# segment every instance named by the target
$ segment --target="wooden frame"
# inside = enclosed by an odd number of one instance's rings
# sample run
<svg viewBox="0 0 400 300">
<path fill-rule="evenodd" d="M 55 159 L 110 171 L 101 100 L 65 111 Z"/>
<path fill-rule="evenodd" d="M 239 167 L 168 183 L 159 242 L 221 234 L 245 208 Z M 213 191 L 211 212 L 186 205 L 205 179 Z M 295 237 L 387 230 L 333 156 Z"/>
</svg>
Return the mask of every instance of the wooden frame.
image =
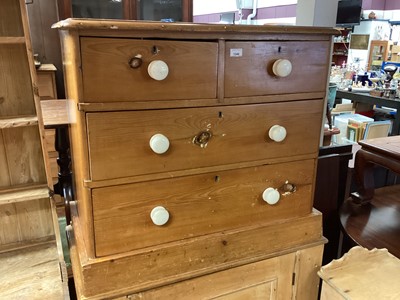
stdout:
<svg viewBox="0 0 400 300">
<path fill-rule="evenodd" d="M 138 14 L 138 5 L 137 0 L 122 0 L 123 10 L 123 18 L 126 19 L 136 20 L 141 18 Z M 59 19 L 65 19 L 73 17 L 72 12 L 72 0 L 57 0 L 58 4 L 59 15 Z M 193 22 L 193 4 L 192 0 L 182 0 L 182 22 Z"/>
</svg>

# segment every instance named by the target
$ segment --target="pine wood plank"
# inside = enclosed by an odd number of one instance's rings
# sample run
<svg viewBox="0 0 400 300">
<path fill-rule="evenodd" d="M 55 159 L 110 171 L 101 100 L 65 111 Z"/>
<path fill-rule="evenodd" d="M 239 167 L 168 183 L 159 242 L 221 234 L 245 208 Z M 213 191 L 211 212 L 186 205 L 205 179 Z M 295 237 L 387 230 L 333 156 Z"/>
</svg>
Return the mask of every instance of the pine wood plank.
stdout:
<svg viewBox="0 0 400 300">
<path fill-rule="evenodd" d="M 116 295 L 127 294 L 144 290 L 241 265 L 285 254 L 302 249 L 323 244 L 325 240 L 322 236 L 321 214 L 314 210 L 313 213 L 303 218 L 297 218 L 269 224 L 260 224 L 235 230 L 174 242 L 102 258 L 88 259 L 86 250 L 83 243 L 81 229 L 78 218 L 73 218 L 74 229 L 71 245 L 71 258 L 74 270 L 79 278 L 80 294 L 91 299 L 102 299 Z"/>
<path fill-rule="evenodd" d="M 277 101 L 281 102 L 296 101 L 315 99 L 321 99 L 325 97 L 325 92 L 315 92 L 311 93 L 301 93 L 291 94 L 291 93 L 276 95 L 252 96 L 236 97 L 221 99 L 203 99 L 181 100 L 146 101 L 124 102 L 88 103 L 81 102 L 77 104 L 80 111 L 89 112 L 93 111 L 97 112 L 102 111 L 113 111 L 136 110 L 172 108 L 197 107 L 231 105 L 266 103 L 276 102 Z M 222 88 L 219 88 L 219 95 L 223 94 Z M 73 116 L 73 111 L 69 110 L 70 116 Z"/>
<path fill-rule="evenodd" d="M 61 99 L 57 100 L 41 100 L 40 103 L 42 114 L 44 125 L 48 127 L 50 126 L 68 124 L 71 122 L 69 117 L 68 106 L 68 100 Z"/>
<path fill-rule="evenodd" d="M 41 144 L 41 140 L 37 126 L 30 126 L 28 127 L 20 127 L 4 129 L 3 132 L 7 160 L 9 169 L 11 185 L 15 186 L 16 185 L 32 183 L 46 183 L 46 179 Z"/>
<path fill-rule="evenodd" d="M 38 186 L 40 187 L 35 187 L 30 189 L 22 190 L 15 190 L 5 193 L 1 193 L 0 191 L 0 205 L 5 204 L 35 200 L 49 197 L 49 191 L 48 187 Z"/>
<path fill-rule="evenodd" d="M 301 34 L 309 34 L 306 38 L 310 39 L 313 34 L 318 35 L 326 35 L 330 40 L 330 35 L 339 35 L 340 31 L 336 29 L 323 27 L 295 26 L 289 26 L 267 25 L 263 26 L 255 25 L 247 25 L 207 24 L 199 24 L 189 26 L 184 23 L 175 23 L 171 27 L 171 24 L 154 22 L 150 23 L 142 22 L 131 22 L 124 20 L 112 20 L 68 19 L 54 24 L 52 28 L 76 30 L 87 30 L 96 29 L 98 36 L 103 30 L 106 34 L 112 31 L 126 31 L 123 33 L 128 34 L 130 29 L 135 29 L 135 34 L 141 31 L 145 32 L 149 32 L 154 35 L 154 31 L 164 32 L 164 34 L 173 33 L 180 33 L 182 36 L 185 32 L 189 32 L 193 36 L 198 33 L 204 32 L 211 36 L 217 33 L 219 37 L 223 32 L 227 37 L 229 33 L 237 34 L 247 40 L 251 34 L 259 35 L 263 33 L 273 36 L 272 34 L 275 33 L 282 36 L 286 33 L 293 34 L 298 34 L 292 36 L 295 38 L 301 37 Z"/>
<path fill-rule="evenodd" d="M 54 234 L 54 227 L 51 213 L 49 196 L 48 198 L 44 198 L 33 201 L 33 200 L 25 202 L 18 202 L 0 205 L 0 224 L 2 225 L 0 229 L 0 245 L 4 245 L 27 241 L 32 241 L 46 237 L 53 236 Z"/>
<path fill-rule="evenodd" d="M 1 4 L 2 8 L 0 11 L 0 36 L 5 37 L 9 36 L 10 37 L 20 37 L 24 36 L 22 24 L 21 19 L 21 13 L 20 8 L 18 4 L 15 0 L 2 0 Z"/>
<path fill-rule="evenodd" d="M 331 59 L 329 49 L 331 44 L 330 41 L 309 41 L 305 42 L 275 41 L 252 42 L 226 41 L 225 62 L 225 76 L 224 81 L 225 97 L 261 96 L 270 94 L 277 95 L 288 93 L 323 92 L 326 87 L 326 79 L 328 71 L 327 65 L 329 65 Z M 272 71 L 272 66 L 275 61 L 282 58 L 287 59 L 292 63 L 292 70 L 289 76 L 285 77 L 276 77 Z M 242 49 L 242 56 L 238 57 L 229 55 L 232 49 Z M 237 70 L 252 70 L 246 73 L 246 79 L 243 79 L 243 73 Z"/>
<path fill-rule="evenodd" d="M 196 278 L 159 288 L 134 294 L 128 296 L 128 299 L 137 300 L 160 300 L 165 299 L 186 300 L 189 294 L 191 299 L 239 300 L 240 299 L 263 300 L 290 299 L 292 295 L 291 286 L 291 280 L 294 269 L 295 261 L 295 253 L 291 253 L 285 255 L 250 264 L 245 265 Z"/>
<path fill-rule="evenodd" d="M 36 115 L 34 102 L 33 99 L 33 92 L 30 74 L 29 71 L 29 64 L 25 44 L 12 45 L 10 44 L 2 44 L 0 48 L 0 69 L 2 70 L 0 74 L 0 102 L 1 108 L 0 113 L 0 117 L 4 117 L 22 115 Z"/>
<path fill-rule="evenodd" d="M 143 101 L 150 100 L 187 99 L 216 98 L 217 82 L 217 61 L 218 43 L 210 42 L 181 41 L 177 44 L 176 41 L 103 38 L 84 38 L 81 41 L 83 83 L 85 87 L 83 98 L 85 102 Z M 147 67 L 155 58 L 154 51 L 158 51 L 155 59 L 164 61 L 168 65 L 169 71 L 167 78 L 161 81 L 152 79 L 148 74 Z M 129 61 L 138 54 L 142 56 L 142 65 L 135 69 L 130 67 Z M 201 73 L 203 76 L 194 76 Z"/>
<path fill-rule="evenodd" d="M 11 185 L 10 170 L 8 164 L 6 149 L 6 146 L 4 141 L 3 130 L 0 130 L 0 181 L 0 187 L 9 186 Z"/>
<path fill-rule="evenodd" d="M 79 111 L 74 118 L 74 122 L 70 125 L 71 149 L 72 162 L 74 173 L 74 178 L 75 182 L 82 182 L 89 177 L 89 169 L 87 155 L 88 152 L 85 113 Z M 81 67 L 80 69 L 81 62 L 78 49 L 80 41 L 79 35 L 75 33 L 69 34 L 60 31 L 62 44 L 67 49 L 75 50 L 63 53 L 65 59 L 72 62 L 69 64 L 65 64 L 65 77 L 67 98 L 77 100 L 82 98 L 82 92 L 80 88 L 82 86 Z M 80 218 L 81 225 L 86 228 L 83 234 L 89 256 L 94 257 L 93 229 L 92 208 L 89 190 L 78 183 L 74 192 L 76 199 L 83 199 L 79 202 Z M 77 103 L 70 100 L 71 111 L 75 111 Z"/>
<path fill-rule="evenodd" d="M 50 299 L 55 300 L 64 299 L 62 282 L 60 279 L 60 275 L 57 251 L 55 242 L 24 249 L 0 254 L 0 281 L 0 299 Z"/>
<path fill-rule="evenodd" d="M 321 113 L 323 101 L 319 100 L 309 100 L 283 103 L 203 108 L 193 108 L 177 109 L 172 113 L 168 110 L 134 111 L 125 112 L 91 113 L 86 114 L 88 129 L 88 138 L 90 150 L 91 177 L 92 181 L 147 174 L 156 174 L 160 172 L 167 172 L 250 161 L 283 157 L 290 157 L 290 155 L 317 154 L 320 133 Z M 166 135 L 170 142 L 170 149 L 162 155 L 155 154 L 148 145 L 152 136 L 158 133 Z M 277 123 L 287 129 L 287 138 L 281 143 L 275 142 L 268 137 L 268 130 Z M 193 140 L 200 132 L 209 132 L 213 135 L 205 148 L 193 144 Z"/>
<path fill-rule="evenodd" d="M 0 37 L 0 44 L 24 44 L 25 42 L 25 38 L 23 37 Z"/>
<path fill-rule="evenodd" d="M 333 261 L 329 264 L 321 268 L 318 274 L 323 279 L 322 296 L 321 300 L 341 299 L 364 300 L 387 299 L 400 299 L 400 287 L 399 283 L 400 273 L 400 260 L 391 254 L 385 249 L 376 249 L 370 250 L 357 246 L 353 248 L 341 258 Z M 324 291 L 327 286 L 329 288 Z"/>
<path fill-rule="evenodd" d="M 0 245 L 6 245 L 12 243 L 21 242 L 21 235 L 18 217 L 16 207 L 14 203 L 9 204 L 0 205 Z"/>
<path fill-rule="evenodd" d="M 321 266 L 324 247 L 322 246 L 313 247 L 304 251 L 298 251 L 296 254 L 296 264 L 295 273 L 296 271 L 295 283 L 293 287 L 296 299 L 301 300 L 318 299 L 318 287 L 320 283 L 320 279 L 317 273 Z M 308 276 L 304 276 L 305 273 Z"/>
<path fill-rule="evenodd" d="M 312 185 L 314 177 L 315 160 L 309 160 L 220 172 L 148 182 L 97 189 L 92 190 L 93 211 L 96 246 L 96 255 L 101 256 L 129 251 L 130 250 L 159 245 L 168 242 L 196 237 L 265 222 L 273 223 L 285 219 L 291 219 L 307 215 L 311 212 L 312 202 Z M 169 211 L 170 219 L 164 226 L 155 226 L 150 219 L 150 213 L 153 208 L 161 205 Z M 280 199 L 276 205 L 268 205 L 262 198 L 262 194 L 267 187 L 279 188 Z M 295 191 L 286 193 L 280 189 L 287 181 L 297 186 Z"/>
<path fill-rule="evenodd" d="M 19 127 L 23 127 L 36 125 L 38 124 L 38 120 L 37 116 L 19 116 L 21 117 L 9 118 L 4 118 L 0 119 L 0 127 L 1 129 Z"/>
<path fill-rule="evenodd" d="M 21 235 L 23 240 L 31 240 L 42 237 L 54 235 L 54 227 L 51 210 L 50 202 L 50 198 L 45 198 L 38 201 L 20 202 L 15 204 L 17 212 L 18 218 L 19 223 L 21 228 Z"/>
</svg>

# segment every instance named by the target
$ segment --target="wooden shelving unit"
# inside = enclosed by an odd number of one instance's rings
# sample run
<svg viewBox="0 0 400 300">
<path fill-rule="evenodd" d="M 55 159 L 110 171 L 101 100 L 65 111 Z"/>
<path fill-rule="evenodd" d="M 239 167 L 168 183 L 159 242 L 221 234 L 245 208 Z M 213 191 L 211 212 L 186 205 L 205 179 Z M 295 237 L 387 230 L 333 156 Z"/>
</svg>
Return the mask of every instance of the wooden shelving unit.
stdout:
<svg viewBox="0 0 400 300">
<path fill-rule="evenodd" d="M 343 64 L 347 64 L 348 55 L 349 43 L 348 36 L 349 32 L 350 31 L 346 29 L 342 29 L 341 32 L 342 34 L 339 36 L 335 36 L 334 39 L 333 49 L 332 56 L 332 65 L 338 66 L 342 66 Z"/>
<path fill-rule="evenodd" d="M 34 297 L 45 298 L 50 295 L 55 299 L 68 299 L 67 283 L 63 280 L 65 271 L 60 243 L 58 243 L 59 231 L 55 216 L 54 206 L 50 197 L 48 165 L 44 155 L 44 129 L 39 106 L 39 99 L 25 4 L 23 0 L 2 0 L 0 16 L 0 172 L 0 299 L 24 298 L 33 293 Z M 26 274 L 29 268 L 30 272 L 28 277 L 21 278 L 22 274 Z"/>
<path fill-rule="evenodd" d="M 391 41 L 377 40 L 372 40 L 370 43 L 370 48 L 369 52 L 368 65 L 371 70 L 377 70 L 381 69 L 382 63 L 385 61 L 387 61 L 389 56 L 390 50 L 392 43 Z"/>
</svg>

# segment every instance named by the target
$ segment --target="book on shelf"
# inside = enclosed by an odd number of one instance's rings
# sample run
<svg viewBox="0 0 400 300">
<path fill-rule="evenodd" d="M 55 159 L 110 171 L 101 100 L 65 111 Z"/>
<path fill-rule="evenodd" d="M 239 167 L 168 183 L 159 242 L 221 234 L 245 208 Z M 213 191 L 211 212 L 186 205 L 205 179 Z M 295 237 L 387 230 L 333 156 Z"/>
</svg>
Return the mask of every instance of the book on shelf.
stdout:
<svg viewBox="0 0 400 300">
<path fill-rule="evenodd" d="M 389 120 L 386 120 L 382 121 L 377 121 L 370 123 L 367 124 L 363 138 L 364 139 L 370 139 L 375 138 L 384 137 L 388 136 L 391 131 L 392 127 L 392 122 Z"/>
</svg>

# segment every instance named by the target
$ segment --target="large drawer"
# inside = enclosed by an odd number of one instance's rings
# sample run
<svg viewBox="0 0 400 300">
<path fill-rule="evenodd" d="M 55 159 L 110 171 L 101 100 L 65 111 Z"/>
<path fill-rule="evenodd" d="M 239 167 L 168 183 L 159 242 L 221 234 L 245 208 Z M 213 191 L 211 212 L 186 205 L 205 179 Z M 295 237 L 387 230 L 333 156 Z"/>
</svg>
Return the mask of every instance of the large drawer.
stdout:
<svg viewBox="0 0 400 300">
<path fill-rule="evenodd" d="M 310 213 L 312 208 L 312 185 L 314 180 L 315 160 L 302 161 L 255 167 L 154 181 L 92 189 L 92 195 L 96 256 L 103 256 L 180 240 L 255 224 L 270 223 L 280 220 L 304 216 Z M 264 191 L 269 188 L 276 189 L 279 193 L 279 201 L 274 204 L 269 204 L 264 200 L 265 196 Z M 165 210 L 159 215 L 163 221 L 167 220 L 166 224 L 157 224 L 158 216 L 153 220 L 150 215 L 155 207 L 160 207 Z M 283 188 L 285 182 L 294 185 L 295 189 L 290 190 Z M 169 215 L 169 219 L 164 215 L 166 210 Z"/>
<path fill-rule="evenodd" d="M 198 168 L 266 159 L 281 158 L 309 154 L 317 155 L 321 130 L 321 124 L 323 100 L 315 100 L 281 103 L 180 109 L 168 110 L 135 111 L 96 113 L 87 113 L 88 138 L 90 161 L 91 177 L 93 181 Z M 169 141 L 169 148 L 164 154 L 157 154 L 149 147 L 149 142 L 155 134 L 163 134 Z M 269 136 L 269 131 L 275 124 L 286 128 L 286 138 L 280 142 L 273 141 Z M 208 133 L 212 135 L 207 143 L 196 144 L 196 140 L 206 142 Z M 200 139 L 204 135 L 205 139 Z"/>
<path fill-rule="evenodd" d="M 225 97 L 256 96 L 288 93 L 311 92 L 322 92 L 326 90 L 327 66 L 330 62 L 329 51 L 330 45 L 330 41 L 316 41 L 312 42 L 292 41 L 265 42 L 261 41 L 247 42 L 226 42 L 225 59 Z M 290 75 L 283 77 L 276 76 L 273 72 L 273 64 L 279 59 L 285 59 L 291 61 L 292 69 Z M 243 73 L 243 70 L 248 70 L 248 72 Z"/>
<path fill-rule="evenodd" d="M 208 98 L 216 98 L 217 82 L 217 62 L 218 44 L 214 42 L 151 40 L 119 39 L 113 38 L 88 38 L 81 38 L 82 73 L 83 77 L 83 102 L 90 102 L 130 101 L 195 99 Z M 155 80 L 150 77 L 148 71 L 149 63 L 160 60 L 166 63 L 169 69 L 168 76 L 163 80 Z M 135 69 L 130 66 L 131 58 L 141 57 L 142 64 Z"/>
</svg>

